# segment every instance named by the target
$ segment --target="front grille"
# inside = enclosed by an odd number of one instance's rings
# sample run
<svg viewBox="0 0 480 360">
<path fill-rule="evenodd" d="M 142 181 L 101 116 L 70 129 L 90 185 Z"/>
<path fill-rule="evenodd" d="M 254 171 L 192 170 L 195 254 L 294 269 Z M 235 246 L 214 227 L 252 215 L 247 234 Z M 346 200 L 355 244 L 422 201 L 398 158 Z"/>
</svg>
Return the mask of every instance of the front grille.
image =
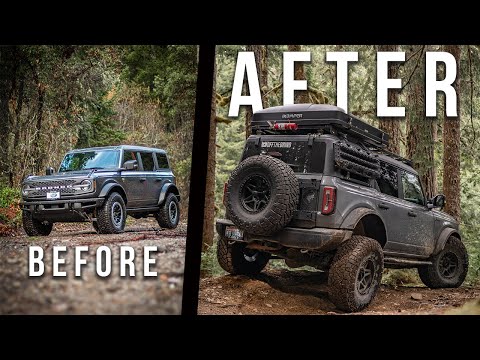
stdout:
<svg viewBox="0 0 480 360">
<path fill-rule="evenodd" d="M 31 186 L 36 188 L 41 187 L 56 187 L 72 185 L 78 181 L 74 179 L 63 179 L 61 180 L 42 181 L 38 181 L 31 183 Z"/>
<path fill-rule="evenodd" d="M 63 179 L 61 180 L 41 181 L 33 182 L 29 184 L 31 189 L 33 189 L 29 191 L 28 197 L 46 197 L 47 192 L 54 191 L 59 191 L 61 195 L 69 195 L 77 193 L 73 187 L 73 185 L 79 181 L 78 179 Z"/>
</svg>

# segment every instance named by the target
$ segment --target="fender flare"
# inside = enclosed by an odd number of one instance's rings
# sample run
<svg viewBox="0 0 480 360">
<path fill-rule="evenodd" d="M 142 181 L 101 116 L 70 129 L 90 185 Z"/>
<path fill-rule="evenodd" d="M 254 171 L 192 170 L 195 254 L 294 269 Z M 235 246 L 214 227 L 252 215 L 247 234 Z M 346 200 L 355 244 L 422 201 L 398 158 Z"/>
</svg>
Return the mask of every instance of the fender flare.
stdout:
<svg viewBox="0 0 480 360">
<path fill-rule="evenodd" d="M 99 197 L 103 197 L 104 198 L 109 194 L 111 190 L 115 188 L 119 188 L 120 189 L 122 193 L 120 194 L 124 196 L 125 204 L 127 203 L 126 193 L 124 189 L 119 183 L 115 182 L 110 182 L 108 183 L 103 185 L 103 187 L 99 195 Z"/>
<path fill-rule="evenodd" d="M 159 206 L 162 205 L 166 198 L 168 192 L 173 192 L 179 201 L 180 201 L 180 195 L 178 189 L 175 184 L 174 184 L 171 182 L 166 182 L 162 187 L 160 193 L 158 203 Z"/>
<path fill-rule="evenodd" d="M 364 207 L 360 207 L 355 209 L 351 211 L 343 221 L 340 227 L 342 229 L 348 229 L 353 230 L 361 219 L 365 216 L 371 214 L 378 215 L 373 209 Z"/>
<path fill-rule="evenodd" d="M 451 236 L 454 235 L 460 239 L 461 239 L 460 235 L 458 231 L 452 228 L 446 227 L 448 228 L 443 229 L 438 238 L 435 245 L 435 248 L 432 255 L 435 255 L 442 251 L 446 243 Z"/>
</svg>

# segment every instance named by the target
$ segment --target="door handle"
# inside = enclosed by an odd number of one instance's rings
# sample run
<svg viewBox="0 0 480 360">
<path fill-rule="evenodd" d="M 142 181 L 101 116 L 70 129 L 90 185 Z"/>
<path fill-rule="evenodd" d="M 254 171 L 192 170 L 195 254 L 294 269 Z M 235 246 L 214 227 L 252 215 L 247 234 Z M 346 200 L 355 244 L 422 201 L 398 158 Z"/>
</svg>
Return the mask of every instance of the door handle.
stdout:
<svg viewBox="0 0 480 360">
<path fill-rule="evenodd" d="M 139 181 L 142 182 L 143 182 L 147 180 L 146 177 L 144 178 L 140 178 Z"/>
<path fill-rule="evenodd" d="M 157 178 L 156 177 L 155 182 L 159 182 L 163 180 L 161 178 Z"/>
<path fill-rule="evenodd" d="M 387 205 L 383 203 L 379 203 L 378 206 L 380 209 L 388 210 L 389 209 L 389 205 L 388 207 Z"/>
<path fill-rule="evenodd" d="M 408 214 L 408 216 L 413 217 L 417 217 L 417 214 L 415 212 L 411 211 L 409 211 Z"/>
</svg>

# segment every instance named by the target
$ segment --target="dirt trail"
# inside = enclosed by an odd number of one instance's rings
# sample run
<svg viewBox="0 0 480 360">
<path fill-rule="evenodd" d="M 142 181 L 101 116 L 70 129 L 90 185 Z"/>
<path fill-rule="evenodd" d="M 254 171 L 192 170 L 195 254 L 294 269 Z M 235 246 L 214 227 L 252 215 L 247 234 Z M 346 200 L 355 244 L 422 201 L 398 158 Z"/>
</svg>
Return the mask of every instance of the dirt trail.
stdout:
<svg viewBox="0 0 480 360">
<path fill-rule="evenodd" d="M 51 236 L 30 238 L 26 236 L 8 237 L 0 238 L 0 314 L 179 314 L 181 310 L 181 301 L 183 282 L 186 224 L 181 224 L 174 230 L 160 230 L 154 219 L 135 220 L 126 229 L 125 233 L 117 235 L 97 235 L 90 224 L 56 224 Z M 30 245 L 38 245 L 43 247 L 45 255 L 45 274 L 41 277 L 28 278 L 28 250 Z M 135 277 L 119 277 L 119 249 L 120 245 L 132 246 L 135 251 Z M 95 269 L 96 249 L 102 245 L 107 245 L 112 251 L 112 272 L 109 277 L 103 278 L 97 276 Z M 52 278 L 52 245 L 62 245 L 67 246 L 66 265 L 59 269 L 67 272 L 67 278 Z M 150 257 L 156 259 L 156 264 L 150 267 L 150 271 L 157 271 L 159 277 L 143 278 L 143 247 L 147 245 L 158 246 L 158 253 L 151 253 Z M 87 245 L 90 249 L 81 256 L 88 261 L 82 270 L 82 278 L 74 278 L 74 246 Z"/>
<path fill-rule="evenodd" d="M 249 314 L 258 315 L 263 314 L 280 315 L 295 314 L 299 315 L 316 314 L 343 314 L 329 300 L 326 274 L 321 272 L 297 271 L 267 269 L 254 279 L 243 276 L 233 276 L 229 275 L 212 278 L 205 278 L 200 281 L 199 314 Z M 395 288 L 382 285 L 372 304 L 359 314 L 442 314 L 449 310 L 459 307 L 468 301 L 480 297 L 480 288 L 438 289 L 434 290 L 423 287 L 399 287 Z"/>
</svg>

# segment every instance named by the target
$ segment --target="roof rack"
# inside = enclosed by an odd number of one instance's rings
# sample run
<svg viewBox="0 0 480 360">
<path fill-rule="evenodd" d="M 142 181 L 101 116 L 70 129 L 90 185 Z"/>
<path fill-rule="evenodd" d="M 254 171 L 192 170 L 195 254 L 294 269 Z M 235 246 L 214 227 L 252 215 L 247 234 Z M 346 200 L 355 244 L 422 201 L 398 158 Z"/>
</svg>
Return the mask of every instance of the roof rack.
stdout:
<svg viewBox="0 0 480 360">
<path fill-rule="evenodd" d="M 399 155 L 389 151 L 385 149 L 375 149 L 374 151 L 377 153 L 383 154 L 388 156 L 407 165 L 411 167 L 413 167 L 413 163 L 411 160 L 404 158 Z"/>
<path fill-rule="evenodd" d="M 389 136 L 384 132 L 370 125 L 353 115 L 345 113 L 343 109 L 335 106 L 322 104 L 297 104 L 268 108 L 257 112 L 253 115 L 252 124 L 252 131 L 264 133 L 293 133 L 322 132 L 333 133 L 340 132 L 359 139 L 363 142 L 378 149 L 384 149 L 388 144 Z"/>
</svg>

